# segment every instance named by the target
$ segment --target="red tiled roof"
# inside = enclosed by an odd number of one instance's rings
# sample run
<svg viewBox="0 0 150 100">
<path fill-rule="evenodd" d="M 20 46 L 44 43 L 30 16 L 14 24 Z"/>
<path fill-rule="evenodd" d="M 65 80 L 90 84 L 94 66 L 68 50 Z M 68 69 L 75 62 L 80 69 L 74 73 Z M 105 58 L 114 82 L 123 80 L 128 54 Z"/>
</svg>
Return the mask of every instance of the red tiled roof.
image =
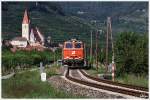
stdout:
<svg viewBox="0 0 150 100">
<path fill-rule="evenodd" d="M 23 21 L 22 23 L 24 24 L 28 24 L 29 23 L 29 19 L 27 14 L 27 10 L 25 10 Z"/>
</svg>

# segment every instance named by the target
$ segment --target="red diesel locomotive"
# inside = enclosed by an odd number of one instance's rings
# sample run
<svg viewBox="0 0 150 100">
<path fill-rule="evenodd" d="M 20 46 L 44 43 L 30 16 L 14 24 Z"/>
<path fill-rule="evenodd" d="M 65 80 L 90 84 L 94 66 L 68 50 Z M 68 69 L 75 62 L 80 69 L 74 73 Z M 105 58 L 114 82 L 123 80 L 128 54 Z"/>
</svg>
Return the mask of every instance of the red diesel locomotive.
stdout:
<svg viewBox="0 0 150 100">
<path fill-rule="evenodd" d="M 84 47 L 83 42 L 75 39 L 71 39 L 73 40 L 66 41 L 64 42 L 63 51 L 62 49 L 62 54 L 63 64 L 71 66 L 72 65 L 79 65 L 83 66 L 84 64 L 84 58 L 85 60 L 84 55 Z"/>
</svg>

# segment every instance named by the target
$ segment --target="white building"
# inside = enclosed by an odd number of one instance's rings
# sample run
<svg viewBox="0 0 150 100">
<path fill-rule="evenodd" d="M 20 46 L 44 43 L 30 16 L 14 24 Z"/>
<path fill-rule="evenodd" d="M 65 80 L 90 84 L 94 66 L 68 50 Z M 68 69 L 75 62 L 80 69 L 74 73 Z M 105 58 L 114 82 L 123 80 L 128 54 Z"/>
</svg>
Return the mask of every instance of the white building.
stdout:
<svg viewBox="0 0 150 100">
<path fill-rule="evenodd" d="M 37 46 L 44 45 L 44 37 L 41 33 L 37 27 L 36 28 L 32 28 L 31 30 L 30 26 L 30 22 L 27 12 L 27 10 L 25 10 L 25 11 L 22 23 L 22 37 L 17 37 L 12 40 L 11 43 L 13 46 L 22 47 L 26 47 L 28 42 L 30 46 Z"/>
<path fill-rule="evenodd" d="M 23 37 L 18 37 L 14 38 L 10 43 L 14 46 L 19 47 L 26 47 L 27 45 L 27 39 Z"/>
<path fill-rule="evenodd" d="M 36 28 L 37 32 L 40 39 L 40 42 L 43 46 L 44 44 L 44 37 L 41 33 L 37 27 Z"/>
<path fill-rule="evenodd" d="M 30 43 L 35 43 L 36 40 L 34 34 L 33 29 L 31 29 L 30 38 Z"/>
<path fill-rule="evenodd" d="M 30 37 L 30 41 L 29 42 L 31 46 L 35 46 L 44 45 L 44 37 L 43 36 L 37 27 L 36 28 L 32 28 L 31 30 Z"/>
</svg>

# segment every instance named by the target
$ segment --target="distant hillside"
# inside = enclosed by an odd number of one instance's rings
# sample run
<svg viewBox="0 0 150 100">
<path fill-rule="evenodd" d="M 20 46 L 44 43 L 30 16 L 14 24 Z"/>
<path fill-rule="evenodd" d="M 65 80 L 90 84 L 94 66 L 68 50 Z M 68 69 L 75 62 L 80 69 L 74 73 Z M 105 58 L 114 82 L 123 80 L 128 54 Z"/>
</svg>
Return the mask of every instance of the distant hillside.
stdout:
<svg viewBox="0 0 150 100">
<path fill-rule="evenodd" d="M 65 40 L 71 39 L 72 37 L 76 37 L 80 38 L 80 36 L 77 36 L 81 34 L 81 37 L 85 37 L 86 40 L 87 36 L 86 34 L 90 31 L 89 30 L 93 29 L 92 26 L 82 19 L 78 18 L 80 17 L 72 16 L 66 16 L 64 12 L 62 10 L 60 5 L 56 3 L 27 3 L 21 2 L 23 3 L 2 3 L 3 8 L 2 11 L 2 37 L 5 38 L 9 38 L 9 39 L 16 36 L 21 36 L 21 27 L 24 11 L 27 8 L 29 12 L 30 19 L 32 26 L 38 26 L 41 31 L 44 35 L 45 37 L 50 36 L 51 36 L 54 41 L 59 42 L 59 41 L 61 42 Z"/>
<path fill-rule="evenodd" d="M 94 20 L 96 20 L 98 26 L 104 28 L 102 27 L 106 24 L 106 20 L 107 16 L 113 17 L 112 18 L 112 25 L 114 29 L 113 29 L 116 34 L 116 32 L 131 31 L 140 33 L 147 32 L 148 32 L 148 2 L 64 2 L 66 3 L 61 3 L 64 9 L 65 13 L 69 13 L 70 15 L 74 15 L 85 19 L 90 22 Z"/>
<path fill-rule="evenodd" d="M 41 31 L 44 35 L 45 37 L 50 36 L 52 37 L 53 41 L 58 42 L 62 42 L 71 38 L 76 38 L 80 39 L 89 43 L 90 33 L 91 30 L 100 29 L 102 29 L 104 33 L 102 35 L 99 41 L 104 41 L 104 37 L 106 30 L 106 22 L 107 16 L 113 17 L 112 18 L 112 24 L 113 32 L 114 36 L 119 32 L 129 31 L 141 33 L 148 33 L 148 3 L 140 2 L 2 2 L 2 38 L 5 39 L 7 38 L 10 39 L 16 36 L 21 36 L 21 25 L 24 12 L 25 9 L 28 9 L 31 22 L 32 26 L 38 26 Z M 94 34 L 93 37 L 95 38 Z"/>
</svg>

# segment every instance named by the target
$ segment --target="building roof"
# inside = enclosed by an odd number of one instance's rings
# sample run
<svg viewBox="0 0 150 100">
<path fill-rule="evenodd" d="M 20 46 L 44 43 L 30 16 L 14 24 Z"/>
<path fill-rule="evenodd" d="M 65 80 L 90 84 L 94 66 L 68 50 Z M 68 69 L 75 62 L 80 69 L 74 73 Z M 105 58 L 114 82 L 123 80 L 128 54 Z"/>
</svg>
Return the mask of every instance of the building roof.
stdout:
<svg viewBox="0 0 150 100">
<path fill-rule="evenodd" d="M 29 24 L 29 18 L 27 12 L 27 10 L 25 10 L 24 16 L 22 24 Z"/>
<path fill-rule="evenodd" d="M 42 42 L 42 40 L 40 36 L 40 35 L 43 36 L 39 31 L 37 27 L 36 28 L 32 28 L 34 35 L 34 36 L 36 39 L 36 41 L 41 42 Z"/>
<path fill-rule="evenodd" d="M 36 28 L 37 32 L 42 42 L 43 40 L 44 42 L 44 38 L 42 34 L 36 26 Z"/>
<path fill-rule="evenodd" d="M 15 41 L 26 41 L 28 40 L 24 37 L 16 37 L 12 40 Z"/>
</svg>

